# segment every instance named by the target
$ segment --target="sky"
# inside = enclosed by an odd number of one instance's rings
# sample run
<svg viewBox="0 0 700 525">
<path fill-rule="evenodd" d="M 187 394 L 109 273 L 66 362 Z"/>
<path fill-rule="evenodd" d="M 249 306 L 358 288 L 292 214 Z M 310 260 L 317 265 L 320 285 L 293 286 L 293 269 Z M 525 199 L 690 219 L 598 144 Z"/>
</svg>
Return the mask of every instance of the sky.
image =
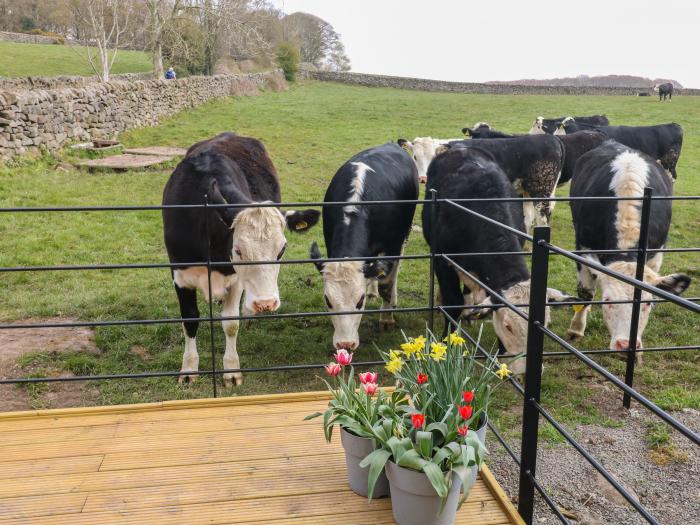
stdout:
<svg viewBox="0 0 700 525">
<path fill-rule="evenodd" d="M 696 0 L 557 0 L 402 0 L 275 0 L 271 2 L 287 13 L 302 11 L 316 15 L 331 23 L 341 35 L 352 64 L 352 70 L 358 72 L 447 80 L 474 82 L 587 75 L 628 74 L 654 78 L 672 78 L 687 87 L 700 87 L 700 3 Z"/>
</svg>

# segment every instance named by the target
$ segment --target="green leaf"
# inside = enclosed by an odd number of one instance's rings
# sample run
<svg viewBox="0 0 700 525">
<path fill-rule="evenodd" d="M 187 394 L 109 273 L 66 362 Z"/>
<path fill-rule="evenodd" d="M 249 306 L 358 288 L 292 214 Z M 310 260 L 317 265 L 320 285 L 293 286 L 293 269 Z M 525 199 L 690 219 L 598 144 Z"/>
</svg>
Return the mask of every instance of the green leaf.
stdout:
<svg viewBox="0 0 700 525">
<path fill-rule="evenodd" d="M 323 415 L 323 413 L 319 412 L 317 412 L 306 416 L 303 420 L 305 421 L 313 419 Z"/>
<path fill-rule="evenodd" d="M 377 449 L 364 458 L 360 464 L 360 467 L 365 468 L 369 467 L 368 476 L 368 498 L 371 502 L 373 492 L 378 478 L 391 455 L 389 451 L 382 449 Z"/>
<path fill-rule="evenodd" d="M 430 462 L 426 462 L 423 466 L 422 469 L 428 478 L 439 497 L 444 500 L 446 499 L 449 491 L 445 477 L 441 469 L 434 463 Z"/>
<path fill-rule="evenodd" d="M 449 432 L 448 428 L 446 424 L 442 422 L 434 422 L 425 429 L 430 432 L 435 431 L 439 432 L 442 436 L 443 440 L 444 440 Z"/>
<path fill-rule="evenodd" d="M 430 459 L 432 455 L 433 437 L 431 432 L 423 431 L 416 431 L 416 442 L 418 446 L 420 454 L 426 459 Z"/>
<path fill-rule="evenodd" d="M 428 461 L 421 457 L 413 448 L 404 451 L 399 458 L 395 458 L 398 465 L 403 467 L 412 469 L 418 471 L 422 471 L 423 467 Z"/>
</svg>

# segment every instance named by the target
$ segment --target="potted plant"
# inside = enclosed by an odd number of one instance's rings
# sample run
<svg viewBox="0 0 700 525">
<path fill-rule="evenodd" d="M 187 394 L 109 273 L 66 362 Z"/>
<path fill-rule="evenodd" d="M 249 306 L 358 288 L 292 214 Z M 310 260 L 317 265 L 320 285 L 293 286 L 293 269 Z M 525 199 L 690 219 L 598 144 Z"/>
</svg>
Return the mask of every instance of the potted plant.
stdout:
<svg viewBox="0 0 700 525">
<path fill-rule="evenodd" d="M 394 518 L 399 525 L 445 525 L 454 523 L 457 510 L 466 499 L 487 454 L 483 436 L 486 427 L 488 403 L 492 392 L 510 373 L 506 365 L 500 365 L 492 355 L 482 360 L 477 359 L 476 349 L 467 348 L 464 339 L 455 331 L 441 342 L 428 330 L 425 336 L 407 339 L 399 351 L 381 352 L 388 370 L 397 380 L 397 392 L 409 399 L 410 404 L 387 408 L 382 411 L 385 417 L 373 426 L 373 434 L 381 446 L 366 457 L 360 465 L 369 468 L 369 491 L 384 467 L 390 486 Z"/>
<path fill-rule="evenodd" d="M 360 462 L 378 446 L 372 428 L 386 416 L 389 420 L 397 415 L 399 407 L 408 403 L 403 393 L 388 394 L 377 385 L 378 374 L 374 372 L 359 373 L 356 380 L 352 362 L 352 354 L 342 349 L 335 354 L 335 360 L 324 367 L 331 381 L 323 379 L 332 395 L 327 408 L 323 413 L 319 412 L 306 416 L 305 421 L 323 415 L 324 432 L 326 440 L 330 443 L 334 426 L 340 426 L 341 442 L 345 451 L 348 481 L 352 490 L 362 496 L 368 497 L 368 468 L 360 466 Z M 388 481 L 381 471 L 372 487 L 371 497 L 377 498 L 387 496 L 389 492 Z"/>
</svg>

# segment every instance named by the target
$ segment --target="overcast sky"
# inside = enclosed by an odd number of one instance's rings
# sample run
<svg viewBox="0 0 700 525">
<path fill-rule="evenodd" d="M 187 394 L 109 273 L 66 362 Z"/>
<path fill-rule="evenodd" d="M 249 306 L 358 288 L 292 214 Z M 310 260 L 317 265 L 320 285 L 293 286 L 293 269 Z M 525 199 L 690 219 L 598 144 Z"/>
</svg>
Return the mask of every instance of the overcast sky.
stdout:
<svg viewBox="0 0 700 525">
<path fill-rule="evenodd" d="M 545 78 L 580 75 L 628 74 L 657 78 L 673 78 L 687 87 L 700 87 L 700 3 L 696 0 L 555 0 L 273 0 L 275 4 L 286 12 L 304 11 L 318 16 L 331 23 L 341 35 L 352 63 L 352 71 L 458 81 L 510 80 L 524 78 Z"/>
</svg>

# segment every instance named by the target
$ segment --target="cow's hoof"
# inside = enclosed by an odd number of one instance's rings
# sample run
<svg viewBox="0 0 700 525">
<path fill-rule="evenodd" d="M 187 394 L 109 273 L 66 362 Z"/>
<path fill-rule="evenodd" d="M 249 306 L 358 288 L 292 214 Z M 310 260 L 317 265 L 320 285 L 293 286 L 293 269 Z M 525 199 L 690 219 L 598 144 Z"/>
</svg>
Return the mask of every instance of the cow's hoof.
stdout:
<svg viewBox="0 0 700 525">
<path fill-rule="evenodd" d="M 379 322 L 381 330 L 386 331 L 392 331 L 394 330 L 396 326 L 396 322 L 393 320 L 380 320 Z"/>
<path fill-rule="evenodd" d="M 227 388 L 231 388 L 234 386 L 241 386 L 243 383 L 243 378 L 242 374 L 238 373 L 239 374 L 224 374 L 223 378 L 224 386 Z"/>
<path fill-rule="evenodd" d="M 180 375 L 178 379 L 178 383 L 181 385 L 193 385 L 196 381 L 198 376 L 196 375 Z"/>
<path fill-rule="evenodd" d="M 575 342 L 580 342 L 583 338 L 584 336 L 585 335 L 579 332 L 575 332 L 570 330 L 568 331 L 567 332 L 567 336 L 570 341 Z"/>
</svg>

